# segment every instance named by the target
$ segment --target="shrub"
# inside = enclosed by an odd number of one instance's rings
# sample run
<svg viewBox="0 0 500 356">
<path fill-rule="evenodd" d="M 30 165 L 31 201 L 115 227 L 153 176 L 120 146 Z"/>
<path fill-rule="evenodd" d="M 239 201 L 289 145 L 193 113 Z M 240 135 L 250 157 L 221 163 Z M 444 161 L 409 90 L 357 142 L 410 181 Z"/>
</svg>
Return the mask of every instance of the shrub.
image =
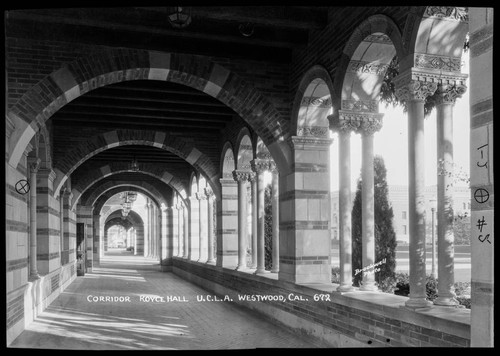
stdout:
<svg viewBox="0 0 500 356">
<path fill-rule="evenodd" d="M 332 268 L 331 279 L 332 283 L 340 284 L 340 267 L 334 267 Z"/>
</svg>

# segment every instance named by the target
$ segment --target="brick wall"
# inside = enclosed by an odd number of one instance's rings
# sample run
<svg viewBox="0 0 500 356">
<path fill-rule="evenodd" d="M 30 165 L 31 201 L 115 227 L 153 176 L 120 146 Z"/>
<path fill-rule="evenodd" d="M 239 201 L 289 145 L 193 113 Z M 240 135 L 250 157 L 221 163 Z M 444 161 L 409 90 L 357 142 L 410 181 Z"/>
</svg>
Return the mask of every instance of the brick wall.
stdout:
<svg viewBox="0 0 500 356">
<path fill-rule="evenodd" d="M 226 293 L 236 302 L 262 313 L 267 313 L 266 318 L 277 319 L 280 313 L 293 322 L 293 331 L 313 336 L 321 329 L 340 334 L 353 346 L 413 347 L 470 347 L 470 326 L 466 323 L 449 320 L 444 320 L 432 315 L 418 313 L 398 306 L 382 306 L 333 293 L 262 277 L 258 277 L 251 275 L 185 261 L 178 258 L 173 258 L 173 272 L 222 297 Z M 289 293 L 307 300 L 268 301 L 249 303 L 237 302 L 238 295 L 276 295 L 288 300 Z M 314 301 L 314 294 L 329 295 L 330 301 Z M 400 304 L 404 304 L 405 297 L 389 296 Z M 308 330 L 303 327 L 307 324 L 314 326 Z"/>
</svg>

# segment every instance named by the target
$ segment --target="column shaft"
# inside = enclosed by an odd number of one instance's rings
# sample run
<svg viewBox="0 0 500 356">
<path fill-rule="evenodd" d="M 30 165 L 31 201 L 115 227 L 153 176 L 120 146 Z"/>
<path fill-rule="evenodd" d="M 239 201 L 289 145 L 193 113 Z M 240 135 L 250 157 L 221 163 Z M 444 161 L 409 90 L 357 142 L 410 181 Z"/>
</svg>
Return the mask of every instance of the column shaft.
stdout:
<svg viewBox="0 0 500 356">
<path fill-rule="evenodd" d="M 375 227 L 374 204 L 374 177 L 373 154 L 373 134 L 363 134 L 362 139 L 362 267 L 366 268 L 375 264 Z M 362 284 L 359 290 L 372 291 L 378 290 L 375 284 L 375 274 L 372 269 L 368 269 L 368 271 L 363 273 Z"/>
<path fill-rule="evenodd" d="M 39 275 L 37 269 L 37 220 L 36 216 L 37 212 L 37 201 L 36 197 L 37 193 L 36 189 L 37 175 L 37 167 L 30 167 L 30 228 L 30 256 L 29 260 L 30 266 L 30 279 L 38 279 Z"/>
<path fill-rule="evenodd" d="M 207 233 L 207 222 L 208 216 L 207 209 L 208 211 L 207 202 L 207 198 L 204 192 L 198 193 L 199 199 L 199 257 L 198 261 L 204 263 L 207 261 L 208 251 L 207 252 L 208 247 L 207 238 L 208 238 Z"/>
<path fill-rule="evenodd" d="M 183 228 L 183 242 L 184 246 L 183 253 L 183 258 L 188 258 L 189 252 L 189 210 L 187 206 L 184 206 L 183 211 L 183 222 L 182 220 Z"/>
<path fill-rule="evenodd" d="M 252 249 L 251 247 L 252 261 L 251 268 L 257 268 L 258 242 L 258 205 L 257 200 L 258 202 L 257 195 L 257 179 L 253 179 L 251 182 L 252 204 L 251 203 L 252 209 Z"/>
<path fill-rule="evenodd" d="M 264 170 L 257 170 L 256 175 L 257 173 L 257 215 L 258 219 L 257 226 L 257 268 L 256 273 L 265 273 L 265 206 L 265 197 Z"/>
<path fill-rule="evenodd" d="M 408 146 L 409 194 L 409 256 L 410 292 L 409 299 L 405 305 L 409 307 L 426 307 L 430 304 L 426 299 L 426 276 L 425 213 L 425 151 L 424 128 L 424 100 L 410 100 L 408 103 Z"/>
<path fill-rule="evenodd" d="M 459 302 L 455 299 L 454 286 L 454 262 L 453 199 L 454 192 L 453 185 L 453 179 L 446 172 L 453 172 L 453 104 L 450 102 L 442 103 L 437 106 L 437 159 L 442 161 L 443 174 L 438 174 L 437 181 L 438 204 L 437 209 L 437 215 L 438 227 L 437 232 L 438 266 L 438 297 L 433 303 L 437 305 L 457 305 Z"/>
<path fill-rule="evenodd" d="M 271 273 L 279 273 L 279 175 L 276 167 L 272 172 L 272 266 Z"/>
<path fill-rule="evenodd" d="M 247 213 L 247 183 L 246 179 L 239 179 L 238 182 L 238 263 L 237 270 L 246 269 L 246 252 L 247 230 L 247 225 L 246 221 Z"/>
<path fill-rule="evenodd" d="M 207 194 L 207 220 L 208 240 L 208 244 L 207 248 L 208 250 L 207 259 L 207 263 L 215 263 L 214 252 L 214 234 L 213 229 L 214 231 L 213 221 L 214 217 L 213 206 L 213 202 L 212 198 L 213 194 L 210 190 Z"/>
<path fill-rule="evenodd" d="M 339 253 L 340 275 L 340 284 L 337 290 L 341 292 L 353 291 L 352 282 L 352 246 L 351 223 L 351 212 L 352 208 L 351 199 L 351 172 L 350 141 L 351 131 L 339 130 L 338 136 L 339 138 L 339 223 Z"/>
</svg>

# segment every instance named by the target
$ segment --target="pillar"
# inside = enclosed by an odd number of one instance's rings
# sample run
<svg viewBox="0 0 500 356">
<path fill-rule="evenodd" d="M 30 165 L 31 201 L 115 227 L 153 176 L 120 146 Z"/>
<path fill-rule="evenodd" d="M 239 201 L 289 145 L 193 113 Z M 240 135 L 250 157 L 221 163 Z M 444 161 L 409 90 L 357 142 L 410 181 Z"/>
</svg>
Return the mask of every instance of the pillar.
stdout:
<svg viewBox="0 0 500 356">
<path fill-rule="evenodd" d="M 256 198 L 257 211 L 257 268 L 255 273 L 262 273 L 266 272 L 265 267 L 265 193 L 264 172 L 269 169 L 269 161 L 264 159 L 256 159 L 251 161 L 251 165 L 256 177 L 257 200 Z"/>
<path fill-rule="evenodd" d="M 30 202 L 29 200 L 30 208 L 30 240 L 29 247 L 30 245 L 29 262 L 29 280 L 35 280 L 40 278 L 37 268 L 37 173 L 40 166 L 41 159 L 37 158 L 33 158 L 29 157 L 28 162 L 30 174 Z"/>
<path fill-rule="evenodd" d="M 235 170 L 233 173 L 234 180 L 238 182 L 238 260 L 238 264 L 236 270 L 243 270 L 247 269 L 246 259 L 247 233 L 247 186 L 249 178 L 252 172 Z"/>
<path fill-rule="evenodd" d="M 459 87 L 447 85 L 438 85 L 437 118 L 437 157 L 438 163 L 437 192 L 437 211 L 438 227 L 437 232 L 438 266 L 438 297 L 434 300 L 434 304 L 454 306 L 459 304 L 455 298 L 456 296 L 454 289 L 454 243 L 453 220 L 454 219 L 453 202 L 454 191 L 453 186 L 453 178 L 445 172 L 453 172 L 453 108 L 456 98 L 466 91 L 464 86 Z"/>
<path fill-rule="evenodd" d="M 208 237 L 207 223 L 208 215 L 207 196 L 204 191 L 204 188 L 201 188 L 202 190 L 196 194 L 199 204 L 199 257 L 198 261 L 203 263 L 207 262 L 208 257 L 208 241 L 207 243 Z"/>
<path fill-rule="evenodd" d="M 257 179 L 254 177 L 251 181 L 251 199 L 252 205 L 251 203 L 252 209 L 252 231 L 251 252 L 252 260 L 251 264 L 251 268 L 253 269 L 257 268 L 258 250 L 258 210 L 257 187 Z"/>
<path fill-rule="evenodd" d="M 352 272 L 352 246 L 351 223 L 352 212 L 351 189 L 351 167 L 350 144 L 351 133 L 359 124 L 358 120 L 352 121 L 356 124 L 352 128 L 351 124 L 351 116 L 347 112 L 339 111 L 339 119 L 332 118 L 334 122 L 332 126 L 338 131 L 339 183 L 339 254 L 340 282 L 337 291 L 342 292 L 349 292 L 353 290 L 352 281 L 353 277 Z"/>
<path fill-rule="evenodd" d="M 160 262 L 162 270 L 163 271 L 167 270 L 165 266 L 169 266 L 175 250 L 174 245 L 175 241 L 174 236 L 174 226 L 173 209 L 170 207 L 165 207 L 163 206 L 161 210 L 162 215 L 161 218 L 161 245 Z"/>
<path fill-rule="evenodd" d="M 469 20 L 468 27 L 471 40 L 470 45 L 470 159 L 471 215 L 471 347 L 494 347 L 494 168 L 493 85 L 494 78 L 493 71 L 493 61 L 494 7 L 469 7 Z"/>
<path fill-rule="evenodd" d="M 424 128 L 424 103 L 426 97 L 433 94 L 437 88 L 437 84 L 433 81 L 428 82 L 425 77 L 414 72 L 410 69 L 396 78 L 396 94 L 400 101 L 406 102 L 408 113 L 408 151 L 409 197 L 409 264 L 410 294 L 405 306 L 415 308 L 427 307 L 432 304 L 426 300 L 426 277 L 425 210 L 426 203 L 425 198 L 425 151 Z"/>
<path fill-rule="evenodd" d="M 193 261 L 198 261 L 199 257 L 200 250 L 199 241 L 199 218 L 200 220 L 199 211 L 199 202 L 194 191 L 193 194 L 189 199 L 190 203 L 188 209 L 189 207 L 189 249 L 188 258 Z"/>
<path fill-rule="evenodd" d="M 189 209 L 187 205 L 182 203 L 181 202 L 182 214 L 183 236 L 183 258 L 188 259 L 189 255 L 189 229 L 190 231 L 189 224 Z"/>
<path fill-rule="evenodd" d="M 276 164 L 273 162 L 271 166 L 272 180 L 272 192 L 271 190 L 272 198 L 271 196 L 272 202 L 272 264 L 271 273 L 279 273 L 279 173 L 277 169 Z"/>
<path fill-rule="evenodd" d="M 179 221 L 178 220 L 178 213 L 177 209 L 175 205 L 170 206 L 172 207 L 168 207 L 171 217 L 172 221 L 171 219 L 172 228 L 171 226 L 172 236 L 172 256 L 179 256 L 179 244 L 178 225 Z"/>
<path fill-rule="evenodd" d="M 93 228 L 93 265 L 98 268 L 100 261 L 100 257 L 101 251 L 100 244 L 101 240 L 100 235 L 100 225 L 99 227 L 101 215 L 97 214 L 94 213 L 92 217 L 93 225 L 92 230 Z"/>
<path fill-rule="evenodd" d="M 204 190 L 207 197 L 207 232 L 208 236 L 207 249 L 207 260 L 206 262 L 211 264 L 215 263 L 214 246 L 214 232 L 213 221 L 214 217 L 213 206 L 213 198 L 214 194 L 211 188 L 207 186 Z"/>
<path fill-rule="evenodd" d="M 238 260 L 238 184 L 233 178 L 232 174 L 224 173 L 224 177 L 220 179 L 221 191 L 221 199 L 216 200 L 217 204 L 217 217 L 218 221 L 217 226 L 217 240 L 216 265 L 220 267 L 229 268 L 236 268 Z"/>
<path fill-rule="evenodd" d="M 151 205 L 149 201 L 149 198 L 146 198 L 146 203 L 144 207 L 145 209 L 146 216 L 143 226 L 144 224 L 144 257 L 149 257 L 150 255 L 150 232 L 151 228 L 150 221 L 150 207 Z"/>
<path fill-rule="evenodd" d="M 375 252 L 375 220 L 374 181 L 373 146 L 374 133 L 380 129 L 382 125 L 382 114 L 365 114 L 361 123 L 362 143 L 362 262 L 363 268 L 369 268 L 368 271 L 363 273 L 362 284 L 359 290 L 368 291 L 378 291 L 375 281 L 375 274 L 374 269 L 368 266 L 374 266 L 376 257 Z"/>
<path fill-rule="evenodd" d="M 329 128 L 325 126 L 315 126 L 306 130 L 297 130 L 303 135 L 290 137 L 289 142 L 293 153 L 291 160 L 292 172 L 285 174 L 280 173 L 279 179 L 280 195 L 279 244 L 280 262 L 278 279 L 295 283 L 331 283 L 330 240 L 330 191 L 329 156 L 331 141 L 329 137 Z"/>
</svg>

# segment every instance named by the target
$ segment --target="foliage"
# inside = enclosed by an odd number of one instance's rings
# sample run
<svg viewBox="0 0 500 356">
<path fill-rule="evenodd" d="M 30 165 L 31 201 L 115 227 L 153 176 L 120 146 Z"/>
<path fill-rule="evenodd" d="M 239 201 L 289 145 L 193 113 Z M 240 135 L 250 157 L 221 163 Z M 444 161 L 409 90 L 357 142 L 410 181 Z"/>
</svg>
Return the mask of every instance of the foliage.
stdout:
<svg viewBox="0 0 500 356">
<path fill-rule="evenodd" d="M 456 217 L 454 223 L 453 227 L 454 235 L 454 241 L 455 245 L 470 245 L 471 227 L 471 219 L 469 215 L 465 214 L 465 215 Z"/>
<path fill-rule="evenodd" d="M 340 267 L 332 267 L 331 279 L 332 283 L 340 284 Z"/>
<path fill-rule="evenodd" d="M 396 237 L 392 222 L 394 214 L 388 198 L 388 187 L 386 178 L 387 174 L 384 161 L 381 156 L 375 156 L 373 162 L 374 168 L 375 232 L 375 263 L 385 260 L 385 262 L 376 267 L 381 270 L 375 273 L 375 279 L 379 284 L 383 283 L 388 278 L 394 277 L 394 273 L 396 264 Z M 362 273 L 356 273 L 356 269 L 362 269 L 362 201 L 361 203 L 362 184 L 361 179 L 359 179 L 356 193 L 353 205 L 352 216 L 352 263 L 353 269 L 354 285 L 358 286 L 362 278 Z"/>
</svg>

